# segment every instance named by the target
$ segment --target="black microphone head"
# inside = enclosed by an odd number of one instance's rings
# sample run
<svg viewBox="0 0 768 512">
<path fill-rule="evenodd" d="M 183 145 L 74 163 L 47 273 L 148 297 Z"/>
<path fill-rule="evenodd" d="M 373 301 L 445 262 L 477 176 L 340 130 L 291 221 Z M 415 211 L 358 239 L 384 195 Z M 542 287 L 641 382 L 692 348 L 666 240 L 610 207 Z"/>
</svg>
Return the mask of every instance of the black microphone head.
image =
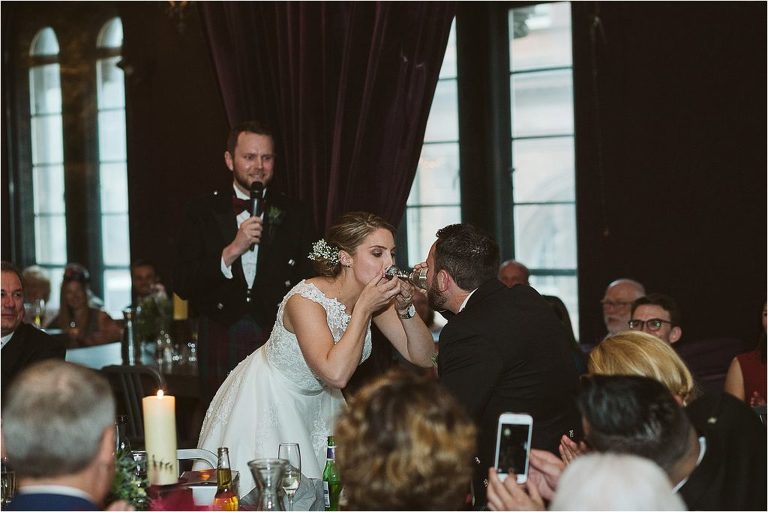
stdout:
<svg viewBox="0 0 768 512">
<path fill-rule="evenodd" d="M 251 184 L 251 188 L 250 190 L 251 194 L 251 198 L 261 198 L 263 195 L 264 186 L 262 182 L 256 181 L 255 181 Z"/>
</svg>

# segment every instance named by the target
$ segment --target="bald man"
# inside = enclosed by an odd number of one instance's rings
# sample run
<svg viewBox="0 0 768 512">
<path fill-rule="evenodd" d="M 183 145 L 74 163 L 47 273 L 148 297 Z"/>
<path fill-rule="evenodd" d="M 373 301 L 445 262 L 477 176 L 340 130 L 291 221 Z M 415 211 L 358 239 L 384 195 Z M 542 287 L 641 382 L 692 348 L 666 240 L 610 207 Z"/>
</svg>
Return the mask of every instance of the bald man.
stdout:
<svg viewBox="0 0 768 512">
<path fill-rule="evenodd" d="M 498 273 L 498 279 L 504 283 L 508 288 L 518 284 L 529 285 L 530 270 L 525 265 L 513 259 L 504 261 L 500 266 Z"/>
<path fill-rule="evenodd" d="M 641 297 L 645 296 L 645 289 L 643 285 L 637 281 L 625 278 L 621 278 L 610 283 L 606 289 L 604 297 L 601 302 L 603 310 L 603 315 L 604 321 L 608 334 L 614 334 L 620 331 L 629 329 L 628 323 L 631 317 L 631 306 L 634 301 Z"/>
</svg>

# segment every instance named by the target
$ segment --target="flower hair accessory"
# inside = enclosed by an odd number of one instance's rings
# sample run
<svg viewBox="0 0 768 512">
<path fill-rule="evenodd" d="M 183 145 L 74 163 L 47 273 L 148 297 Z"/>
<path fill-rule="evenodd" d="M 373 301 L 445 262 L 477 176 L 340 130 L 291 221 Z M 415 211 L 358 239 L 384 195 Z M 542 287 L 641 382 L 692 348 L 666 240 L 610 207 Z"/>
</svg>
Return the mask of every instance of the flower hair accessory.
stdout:
<svg viewBox="0 0 768 512">
<path fill-rule="evenodd" d="M 340 263 L 339 254 L 339 250 L 328 244 L 323 238 L 313 244 L 312 252 L 309 253 L 308 258 L 314 261 L 320 261 L 324 260 L 334 265 Z"/>
</svg>

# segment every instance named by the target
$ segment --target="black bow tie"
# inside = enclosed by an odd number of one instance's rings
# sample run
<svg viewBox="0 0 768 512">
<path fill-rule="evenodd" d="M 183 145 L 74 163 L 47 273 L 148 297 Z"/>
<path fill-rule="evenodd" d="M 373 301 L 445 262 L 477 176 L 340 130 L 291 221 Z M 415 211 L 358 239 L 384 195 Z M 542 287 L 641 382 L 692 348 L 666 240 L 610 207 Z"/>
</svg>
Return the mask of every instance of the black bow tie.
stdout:
<svg viewBox="0 0 768 512">
<path fill-rule="evenodd" d="M 235 215 L 239 215 L 243 210 L 249 211 L 250 212 L 252 208 L 252 201 L 249 199 L 241 199 L 233 195 L 232 200 L 232 205 Z"/>
</svg>

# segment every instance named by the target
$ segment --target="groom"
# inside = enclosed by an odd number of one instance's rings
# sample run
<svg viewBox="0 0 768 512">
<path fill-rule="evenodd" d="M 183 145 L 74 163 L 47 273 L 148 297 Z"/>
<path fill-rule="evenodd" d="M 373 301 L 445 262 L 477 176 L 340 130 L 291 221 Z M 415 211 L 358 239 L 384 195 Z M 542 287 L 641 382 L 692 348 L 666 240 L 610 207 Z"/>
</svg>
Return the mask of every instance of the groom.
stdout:
<svg viewBox="0 0 768 512">
<path fill-rule="evenodd" d="M 520 285 L 509 288 L 496 278 L 499 265 L 499 250 L 495 240 L 470 225 L 456 224 L 440 229 L 428 255 L 428 299 L 432 309 L 454 313 L 440 333 L 438 367 L 439 379 L 467 410 L 478 426 L 477 453 L 473 484 L 475 509 L 484 507 L 486 493 L 484 477 L 494 462 L 498 417 L 503 412 L 526 413 L 533 417 L 531 447 L 556 452 L 561 435 L 579 436 L 580 420 L 575 401 L 579 385 L 576 368 L 570 355 L 567 333 L 547 301 L 530 286 Z"/>
<path fill-rule="evenodd" d="M 278 306 L 284 295 L 300 280 L 313 274 L 308 257 L 312 242 L 317 239 L 311 218 L 303 205 L 272 186 L 276 158 L 272 130 L 262 122 L 248 121 L 234 126 L 229 134 L 224 160 L 233 177 L 232 188 L 196 199 L 189 205 L 179 238 L 174 276 L 174 289 L 179 296 L 189 300 L 200 316 L 199 329 L 199 363 L 204 398 L 210 399 L 228 374 L 238 363 L 266 341 L 275 321 Z M 254 215 L 250 192 L 253 182 L 260 182 L 264 188 L 264 206 L 262 216 Z"/>
</svg>

